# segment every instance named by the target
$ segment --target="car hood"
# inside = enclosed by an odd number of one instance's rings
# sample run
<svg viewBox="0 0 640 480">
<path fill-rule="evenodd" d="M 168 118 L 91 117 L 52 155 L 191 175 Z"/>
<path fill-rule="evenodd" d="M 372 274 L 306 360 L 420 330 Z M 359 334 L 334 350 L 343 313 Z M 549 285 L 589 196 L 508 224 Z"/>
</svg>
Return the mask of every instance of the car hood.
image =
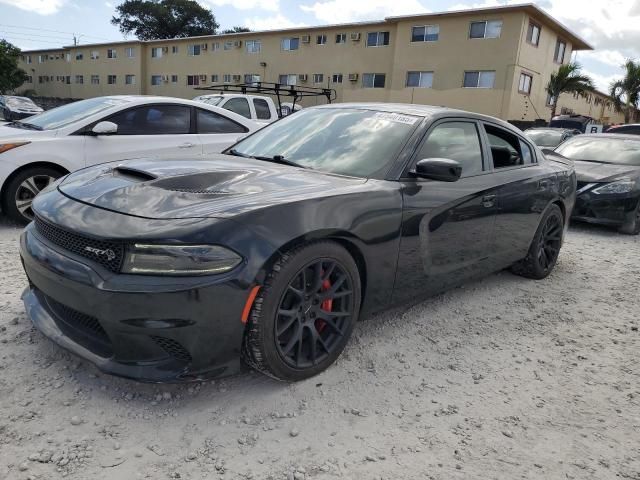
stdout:
<svg viewBox="0 0 640 480">
<path fill-rule="evenodd" d="M 609 182 L 615 180 L 619 177 L 632 175 L 633 176 L 640 175 L 640 166 L 616 165 L 612 164 L 581 161 L 576 160 L 575 163 L 576 176 L 578 181 L 591 183 L 598 182 Z"/>
<path fill-rule="evenodd" d="M 13 141 L 30 141 L 45 138 L 55 137 L 57 132 L 56 130 L 33 130 L 6 126 L 9 124 L 0 124 L 0 142 L 5 143 Z"/>
<path fill-rule="evenodd" d="M 139 159 L 105 164 L 78 171 L 66 177 L 58 186 L 58 190 L 66 196 L 78 201 L 107 210 L 140 217 L 158 219 L 200 218 L 205 217 L 230 218 L 249 211 L 273 205 L 340 193 L 361 185 L 367 180 L 337 175 L 245 158 L 223 155 L 216 155 L 205 158 L 185 159 Z"/>
</svg>

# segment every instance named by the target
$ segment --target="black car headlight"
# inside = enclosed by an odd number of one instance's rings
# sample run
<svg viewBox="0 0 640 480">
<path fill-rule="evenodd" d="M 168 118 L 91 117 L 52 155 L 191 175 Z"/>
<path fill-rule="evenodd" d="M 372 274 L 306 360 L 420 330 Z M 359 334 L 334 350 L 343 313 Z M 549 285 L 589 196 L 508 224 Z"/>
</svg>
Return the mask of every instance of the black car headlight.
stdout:
<svg viewBox="0 0 640 480">
<path fill-rule="evenodd" d="M 593 193 L 598 194 L 621 194 L 628 193 L 632 191 L 634 187 L 634 182 L 631 180 L 622 180 L 606 184 L 593 190 Z"/>
<path fill-rule="evenodd" d="M 242 258 L 234 252 L 224 247 L 213 245 L 171 245 L 135 244 L 127 249 L 121 272 L 126 273 L 148 275 L 172 275 L 179 276 L 220 274 L 230 271 L 242 262 Z"/>
</svg>

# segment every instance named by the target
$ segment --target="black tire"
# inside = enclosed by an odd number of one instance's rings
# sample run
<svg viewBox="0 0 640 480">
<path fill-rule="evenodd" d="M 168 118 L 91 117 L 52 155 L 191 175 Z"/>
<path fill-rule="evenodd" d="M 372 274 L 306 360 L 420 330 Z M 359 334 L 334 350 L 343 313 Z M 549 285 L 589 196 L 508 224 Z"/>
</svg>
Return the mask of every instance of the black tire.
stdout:
<svg viewBox="0 0 640 480">
<path fill-rule="evenodd" d="M 359 315 L 361 295 L 361 286 L 357 265 L 347 250 L 337 243 L 330 241 L 319 241 L 297 247 L 282 255 L 277 261 L 255 300 L 250 315 L 243 343 L 243 359 L 249 366 L 275 379 L 287 381 L 298 381 L 314 376 L 334 363 L 346 346 Z M 330 306 L 326 304 L 329 294 L 332 298 Z"/>
<path fill-rule="evenodd" d="M 543 279 L 547 277 L 556 265 L 562 241 L 562 237 L 564 228 L 564 218 L 561 210 L 556 204 L 552 204 L 546 211 L 541 220 L 526 257 L 512 266 L 511 271 L 516 274 L 527 278 L 536 279 Z"/>
<path fill-rule="evenodd" d="M 30 203 L 37 194 L 41 190 L 63 175 L 61 171 L 48 167 L 35 167 L 25 169 L 13 177 L 6 186 L 2 201 L 2 208 L 4 213 L 13 220 L 21 224 L 25 224 L 32 220 L 33 214 Z M 29 184 L 29 179 L 34 179 L 28 188 L 24 186 Z"/>
<path fill-rule="evenodd" d="M 627 218 L 624 224 L 620 227 L 618 231 L 623 234 L 632 235 L 636 235 L 640 234 L 640 199 L 635 209 L 635 210 L 629 213 Z"/>
</svg>

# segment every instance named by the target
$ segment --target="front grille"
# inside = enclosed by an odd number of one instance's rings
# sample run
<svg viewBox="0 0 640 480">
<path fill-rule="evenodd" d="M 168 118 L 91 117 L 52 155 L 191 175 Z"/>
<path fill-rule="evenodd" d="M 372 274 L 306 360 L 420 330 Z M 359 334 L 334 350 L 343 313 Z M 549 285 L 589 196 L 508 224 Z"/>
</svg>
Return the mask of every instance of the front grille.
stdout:
<svg viewBox="0 0 640 480">
<path fill-rule="evenodd" d="M 172 357 L 182 362 L 189 363 L 191 362 L 192 358 L 188 351 L 178 342 L 174 340 L 165 337 L 157 336 L 151 336 L 152 339 L 168 354 Z"/>
<path fill-rule="evenodd" d="M 45 298 L 50 310 L 54 315 L 57 324 L 63 332 L 76 342 L 100 356 L 107 358 L 113 355 L 112 342 L 104 329 L 100 323 L 96 318 L 75 310 L 59 302 L 48 296 L 43 294 Z"/>
<path fill-rule="evenodd" d="M 37 232 L 50 242 L 66 250 L 89 259 L 99 264 L 109 270 L 116 273 L 120 270 L 124 255 L 124 243 L 120 242 L 100 240 L 94 239 L 70 232 L 46 222 L 38 217 L 35 217 L 34 223 Z"/>
</svg>

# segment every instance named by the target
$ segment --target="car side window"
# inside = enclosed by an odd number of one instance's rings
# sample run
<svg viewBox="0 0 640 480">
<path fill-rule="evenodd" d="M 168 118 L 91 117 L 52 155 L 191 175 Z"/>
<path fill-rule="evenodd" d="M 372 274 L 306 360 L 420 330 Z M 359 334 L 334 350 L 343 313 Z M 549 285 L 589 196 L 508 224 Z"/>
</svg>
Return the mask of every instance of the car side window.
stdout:
<svg viewBox="0 0 640 480">
<path fill-rule="evenodd" d="M 521 140 L 519 140 L 521 152 L 522 152 L 522 157 L 525 165 L 526 164 L 530 164 L 535 163 L 534 157 L 531 149 L 526 143 Z"/>
<path fill-rule="evenodd" d="M 140 107 L 132 108 L 116 114 L 106 119 L 118 125 L 117 135 L 155 135 L 186 134 L 190 133 L 190 107 L 178 105 L 151 105 Z"/>
<path fill-rule="evenodd" d="M 498 169 L 524 165 L 531 162 L 531 151 L 528 149 L 529 161 L 525 160 L 522 147 L 524 145 L 516 135 L 503 129 L 491 125 L 485 124 L 484 126 L 489 142 L 494 169 Z"/>
<path fill-rule="evenodd" d="M 437 125 L 430 133 L 418 152 L 417 160 L 432 158 L 445 158 L 455 160 L 462 166 L 462 178 L 482 173 L 483 169 L 483 158 L 479 134 L 476 123 L 452 121 Z"/>
<path fill-rule="evenodd" d="M 201 134 L 239 133 L 249 132 L 247 128 L 226 117 L 217 113 L 196 108 L 197 126 L 197 132 Z"/>
<path fill-rule="evenodd" d="M 269 120 L 271 117 L 271 113 L 268 104 L 266 100 L 257 98 L 258 99 L 253 99 L 253 102 L 256 113 L 257 119 L 265 120 Z"/>
<path fill-rule="evenodd" d="M 245 117 L 251 120 L 251 114 L 249 104 L 246 98 L 232 98 L 226 102 L 222 107 Z"/>
</svg>

